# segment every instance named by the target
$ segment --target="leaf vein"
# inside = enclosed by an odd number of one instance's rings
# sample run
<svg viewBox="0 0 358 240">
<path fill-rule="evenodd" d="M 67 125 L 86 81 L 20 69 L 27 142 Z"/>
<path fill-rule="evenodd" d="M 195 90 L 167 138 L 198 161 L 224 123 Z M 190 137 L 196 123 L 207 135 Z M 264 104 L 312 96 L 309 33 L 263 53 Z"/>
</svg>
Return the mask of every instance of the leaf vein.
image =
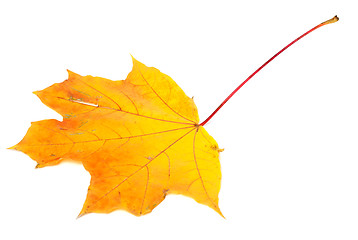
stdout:
<svg viewBox="0 0 358 240">
<path fill-rule="evenodd" d="M 176 111 L 171 107 L 169 106 L 167 102 L 164 101 L 161 97 L 148 82 L 144 77 L 141 71 L 139 70 L 140 73 L 143 79 L 151 89 L 158 98 L 173 112 L 182 118 L 195 124 L 198 124 L 192 120 L 189 119 L 183 116 Z"/>
</svg>

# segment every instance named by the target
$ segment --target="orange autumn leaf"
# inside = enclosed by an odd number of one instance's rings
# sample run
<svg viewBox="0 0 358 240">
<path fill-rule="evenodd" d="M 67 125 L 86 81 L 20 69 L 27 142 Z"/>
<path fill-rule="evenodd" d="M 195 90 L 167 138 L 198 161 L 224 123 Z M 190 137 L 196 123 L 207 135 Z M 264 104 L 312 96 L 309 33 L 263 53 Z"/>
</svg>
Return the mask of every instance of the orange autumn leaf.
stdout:
<svg viewBox="0 0 358 240">
<path fill-rule="evenodd" d="M 198 112 L 193 100 L 189 98 L 171 78 L 154 68 L 150 68 L 133 59 L 133 69 L 124 81 L 112 81 L 104 78 L 79 75 L 69 71 L 68 80 L 51 86 L 41 91 L 35 92 L 42 102 L 62 115 L 64 121 L 48 120 L 34 122 L 21 142 L 11 148 L 24 152 L 37 162 L 39 167 L 55 165 L 65 160 L 80 161 L 91 175 L 91 180 L 86 200 L 79 216 L 92 212 L 107 213 L 120 209 L 128 211 L 136 216 L 150 213 L 169 193 L 182 194 L 210 207 L 221 214 L 218 204 L 221 176 L 219 157 L 220 150 L 216 142 L 199 123 Z"/>
<path fill-rule="evenodd" d="M 151 212 L 165 197 L 169 193 L 182 194 L 210 207 L 222 216 L 218 203 L 218 194 L 220 189 L 221 175 L 219 157 L 220 150 L 216 142 L 203 127 L 224 105 L 234 94 L 271 61 L 296 42 L 313 31 L 325 25 L 336 22 L 340 19 L 336 16 L 312 28 L 291 42 L 263 64 L 236 88 L 204 121 L 200 123 L 196 107 L 192 99 L 188 97 L 172 79 L 155 68 L 149 68 L 133 58 L 133 69 L 125 81 L 113 81 L 103 78 L 88 76 L 84 77 L 69 71 L 69 78 L 62 83 L 53 85 L 43 91 L 35 92 L 42 102 L 62 115 L 64 121 L 46 120 L 33 123 L 22 141 L 11 148 L 24 152 L 38 163 L 37 168 L 57 164 L 64 160 L 80 161 L 91 175 L 91 180 L 86 200 L 79 216 L 92 212 L 107 213 L 120 209 L 128 211 L 138 216 Z"/>
</svg>

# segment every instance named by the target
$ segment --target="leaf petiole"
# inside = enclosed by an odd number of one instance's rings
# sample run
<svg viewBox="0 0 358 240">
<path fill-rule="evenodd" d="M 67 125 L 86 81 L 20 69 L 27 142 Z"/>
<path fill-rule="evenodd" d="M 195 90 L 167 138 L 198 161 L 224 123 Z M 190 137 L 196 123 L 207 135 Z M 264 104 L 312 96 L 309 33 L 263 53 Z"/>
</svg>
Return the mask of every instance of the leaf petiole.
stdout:
<svg viewBox="0 0 358 240">
<path fill-rule="evenodd" d="M 255 75 L 270 62 L 274 59 L 284 51 L 296 42 L 305 36 L 317 29 L 325 25 L 336 22 L 340 19 L 336 16 L 314 27 L 303 34 L 294 40 L 286 46 L 283 48 L 272 57 L 263 64 L 235 89 L 217 108 L 213 111 L 209 117 L 201 123 L 200 122 L 200 126 L 204 126 L 223 106 L 237 91 Z"/>
</svg>

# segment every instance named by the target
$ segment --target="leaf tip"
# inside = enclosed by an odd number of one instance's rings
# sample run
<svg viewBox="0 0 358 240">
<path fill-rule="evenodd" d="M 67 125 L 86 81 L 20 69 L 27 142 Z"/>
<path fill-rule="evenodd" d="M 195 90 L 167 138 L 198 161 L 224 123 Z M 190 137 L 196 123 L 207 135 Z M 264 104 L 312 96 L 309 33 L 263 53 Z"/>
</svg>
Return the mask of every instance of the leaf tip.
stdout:
<svg viewBox="0 0 358 240">
<path fill-rule="evenodd" d="M 145 65 L 136 59 L 130 54 L 132 59 L 133 67 L 133 69 L 137 67 L 141 67 L 145 66 Z"/>
<path fill-rule="evenodd" d="M 78 219 L 84 216 L 85 215 L 89 214 L 90 213 L 92 212 L 90 211 L 88 211 L 88 205 L 86 208 L 84 205 L 80 212 L 76 218 L 77 219 Z"/>
<path fill-rule="evenodd" d="M 35 167 L 35 169 L 43 168 L 45 166 L 38 163 Z"/>
<path fill-rule="evenodd" d="M 17 148 L 17 145 L 15 145 L 7 148 L 9 150 L 17 150 L 16 146 Z"/>
<path fill-rule="evenodd" d="M 137 64 L 138 62 L 139 61 L 135 59 L 131 53 L 130 55 L 132 59 L 133 66 Z"/>
<path fill-rule="evenodd" d="M 68 70 L 70 69 L 67 69 L 68 75 L 68 79 L 72 79 L 82 76 L 78 74 L 73 72 L 74 71 Z"/>
<path fill-rule="evenodd" d="M 82 212 L 76 217 L 76 221 L 77 220 L 87 214 L 88 213 L 82 213 Z"/>
<path fill-rule="evenodd" d="M 223 214 L 218 206 L 215 206 L 214 210 L 223 218 L 226 219 L 226 218 Z"/>
</svg>

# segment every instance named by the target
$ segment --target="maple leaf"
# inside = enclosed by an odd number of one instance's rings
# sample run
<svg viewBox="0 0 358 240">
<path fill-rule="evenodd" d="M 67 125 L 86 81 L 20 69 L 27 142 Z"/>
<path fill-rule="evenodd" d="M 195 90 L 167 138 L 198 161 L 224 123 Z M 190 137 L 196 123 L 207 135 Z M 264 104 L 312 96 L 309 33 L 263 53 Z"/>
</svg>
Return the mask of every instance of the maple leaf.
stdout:
<svg viewBox="0 0 358 240">
<path fill-rule="evenodd" d="M 154 68 L 147 67 L 133 58 L 133 68 L 126 80 L 114 81 L 103 78 L 88 76 L 81 76 L 70 71 L 68 80 L 35 93 L 42 102 L 62 115 L 64 121 L 46 120 L 33 123 L 22 141 L 11 148 L 24 152 L 38 163 L 37 168 L 57 164 L 64 160 L 79 161 L 92 176 L 86 200 L 79 216 L 92 212 L 107 213 L 120 209 L 128 211 L 137 216 L 151 212 L 169 193 L 184 194 L 210 207 L 223 216 L 218 205 L 218 194 L 220 189 L 221 175 L 219 156 L 220 150 L 216 142 L 203 127 L 237 91 L 272 60 L 297 41 L 311 32 L 325 25 L 339 21 L 337 16 L 314 27 L 297 38 L 278 52 L 255 71 L 230 94 L 209 117 L 199 124 L 198 112 L 193 100 L 187 96 L 171 78 Z"/>
<path fill-rule="evenodd" d="M 218 204 L 221 176 L 219 157 L 220 150 L 216 142 L 199 123 L 198 112 L 193 100 L 189 98 L 171 78 L 154 68 L 147 67 L 133 58 L 133 69 L 124 81 L 113 81 L 103 78 L 88 76 L 81 76 L 70 71 L 68 80 L 51 86 L 41 91 L 35 92 L 42 102 L 62 115 L 64 121 L 46 120 L 32 123 L 24 139 L 12 148 L 24 152 L 37 162 L 39 167 L 55 165 L 64 160 L 72 160 L 80 162 L 91 175 L 91 180 L 86 200 L 80 215 L 93 212 L 100 213 L 108 213 L 118 209 L 126 210 L 135 215 L 142 215 L 150 212 L 170 193 L 182 194 L 210 207 L 221 214 Z"/>
</svg>

